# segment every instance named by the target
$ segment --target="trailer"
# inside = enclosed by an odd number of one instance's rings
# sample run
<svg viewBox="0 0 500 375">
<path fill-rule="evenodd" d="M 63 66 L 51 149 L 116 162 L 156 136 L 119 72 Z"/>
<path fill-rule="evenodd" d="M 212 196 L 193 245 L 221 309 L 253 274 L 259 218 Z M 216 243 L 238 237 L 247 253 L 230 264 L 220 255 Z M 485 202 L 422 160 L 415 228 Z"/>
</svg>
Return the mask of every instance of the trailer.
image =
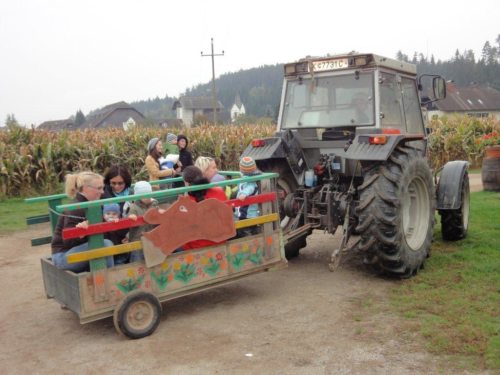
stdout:
<svg viewBox="0 0 500 375">
<path fill-rule="evenodd" d="M 28 218 L 28 224 L 51 220 L 53 231 L 58 214 L 78 207 L 87 209 L 88 229 L 70 228 L 63 231 L 64 238 L 88 236 L 90 250 L 68 256 L 68 263 L 88 261 L 91 269 L 87 272 L 76 273 L 56 268 L 49 254 L 41 259 L 42 273 L 47 298 L 53 299 L 76 314 L 82 324 L 113 316 L 115 328 L 118 332 L 132 339 L 142 338 L 153 333 L 160 324 L 163 302 L 212 288 L 263 272 L 287 267 L 282 233 L 280 228 L 275 173 L 264 173 L 256 176 L 236 178 L 216 183 L 156 191 L 151 193 L 134 195 L 75 204 L 60 204 L 65 195 L 31 198 L 27 202 L 45 200 L 49 203 L 50 215 Z M 198 222 L 189 228 L 201 228 L 205 222 L 218 223 L 217 211 L 250 204 L 259 204 L 260 217 L 221 223 L 225 233 L 236 233 L 236 229 L 257 225 L 259 233 L 241 238 L 230 238 L 217 244 L 196 249 L 163 254 L 162 250 L 178 245 L 168 241 L 179 241 L 178 236 L 165 236 L 165 231 L 160 231 L 160 243 L 144 238 L 138 241 L 103 248 L 103 233 L 110 231 L 145 224 L 144 216 L 134 222 L 130 219 L 122 219 L 115 223 L 102 223 L 102 208 L 103 204 L 151 197 L 166 201 L 176 200 L 172 203 L 164 205 L 168 214 L 163 219 L 168 233 L 177 233 L 176 224 L 186 222 L 186 218 Z M 256 181 L 260 187 L 260 193 L 242 201 L 234 199 L 222 202 L 211 199 L 196 203 L 187 210 L 185 192 L 219 186 L 234 185 L 246 181 Z M 105 257 L 126 253 L 133 251 L 144 251 L 145 260 L 111 267 L 106 266 Z M 213 205 L 207 213 L 212 216 L 207 219 L 196 212 L 199 204 L 209 201 Z M 48 243 L 50 236 L 32 241 L 33 245 Z M 193 234 L 188 240 L 198 239 L 202 234 Z"/>
</svg>

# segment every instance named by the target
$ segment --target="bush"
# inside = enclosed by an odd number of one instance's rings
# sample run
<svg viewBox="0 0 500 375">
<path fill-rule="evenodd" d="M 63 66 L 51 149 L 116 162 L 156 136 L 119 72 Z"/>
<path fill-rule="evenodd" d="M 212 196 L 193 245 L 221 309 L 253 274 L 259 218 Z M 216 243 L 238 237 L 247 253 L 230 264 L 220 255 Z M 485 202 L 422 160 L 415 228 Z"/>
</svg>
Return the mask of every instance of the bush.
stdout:
<svg viewBox="0 0 500 375">
<path fill-rule="evenodd" d="M 433 130 L 428 138 L 431 166 L 434 168 L 441 168 L 446 162 L 454 160 L 466 160 L 470 162 L 472 167 L 480 168 L 484 154 L 485 143 L 483 141 L 483 137 L 488 134 L 494 132 L 500 132 L 500 121 L 490 118 L 486 118 L 482 119 L 464 116 L 455 116 L 449 117 L 443 116 L 443 117 L 431 120 L 428 126 Z"/>
</svg>

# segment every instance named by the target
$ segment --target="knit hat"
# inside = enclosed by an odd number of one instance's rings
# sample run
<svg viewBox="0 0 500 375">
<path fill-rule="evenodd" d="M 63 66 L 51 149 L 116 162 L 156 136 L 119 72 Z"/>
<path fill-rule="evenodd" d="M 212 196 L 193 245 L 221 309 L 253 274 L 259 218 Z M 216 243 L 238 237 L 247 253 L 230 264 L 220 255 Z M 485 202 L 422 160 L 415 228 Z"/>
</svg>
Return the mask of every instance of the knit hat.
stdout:
<svg viewBox="0 0 500 375">
<path fill-rule="evenodd" d="M 138 181 L 134 186 L 134 194 L 140 194 L 151 193 L 152 191 L 152 187 L 150 183 L 146 181 Z"/>
<path fill-rule="evenodd" d="M 252 174 L 256 172 L 257 171 L 257 167 L 255 162 L 253 158 L 248 156 L 246 156 L 241 159 L 239 165 L 241 174 Z"/>
<path fill-rule="evenodd" d="M 177 140 L 177 136 L 176 135 L 172 133 L 168 133 L 166 139 L 167 142 L 169 143 L 175 140 Z"/>
<path fill-rule="evenodd" d="M 148 152 L 151 153 L 154 149 L 159 140 L 159 138 L 155 137 L 156 138 L 152 138 L 148 143 Z"/>
<path fill-rule="evenodd" d="M 115 203 L 108 203 L 110 204 L 105 204 L 103 207 L 103 212 L 104 214 L 108 212 L 113 212 L 120 213 L 120 208 L 119 204 Z"/>
</svg>

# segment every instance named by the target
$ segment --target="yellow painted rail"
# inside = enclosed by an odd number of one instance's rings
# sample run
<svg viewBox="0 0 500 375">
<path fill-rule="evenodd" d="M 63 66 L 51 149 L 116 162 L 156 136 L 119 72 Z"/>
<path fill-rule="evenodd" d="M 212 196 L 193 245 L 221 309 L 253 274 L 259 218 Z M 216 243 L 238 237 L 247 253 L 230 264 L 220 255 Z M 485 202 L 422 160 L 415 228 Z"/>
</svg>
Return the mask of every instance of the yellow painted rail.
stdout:
<svg viewBox="0 0 500 375">
<path fill-rule="evenodd" d="M 141 241 L 134 241 L 134 242 L 95 249 L 69 255 L 67 259 L 68 263 L 75 263 L 115 255 L 143 249 Z M 247 219 L 235 222 L 236 229 L 239 229 L 251 226 L 258 225 L 279 220 L 279 216 L 276 212 L 271 214 L 265 215 L 259 217 Z"/>
<path fill-rule="evenodd" d="M 75 263 L 103 257 L 108 256 L 120 254 L 142 249 L 142 245 L 141 241 L 135 241 L 129 243 L 95 249 L 69 255 L 67 258 L 68 263 Z"/>
</svg>

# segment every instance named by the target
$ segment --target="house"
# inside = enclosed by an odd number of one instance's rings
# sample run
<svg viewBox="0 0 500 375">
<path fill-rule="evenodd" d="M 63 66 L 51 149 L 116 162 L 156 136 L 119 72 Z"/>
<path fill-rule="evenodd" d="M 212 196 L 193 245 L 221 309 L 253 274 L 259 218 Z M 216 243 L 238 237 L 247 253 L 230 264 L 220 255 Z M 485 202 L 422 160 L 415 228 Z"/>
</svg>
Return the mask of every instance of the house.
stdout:
<svg viewBox="0 0 500 375">
<path fill-rule="evenodd" d="M 447 95 L 445 99 L 431 103 L 427 106 L 428 118 L 431 118 L 436 115 L 438 116 L 454 114 L 466 115 L 472 117 L 494 117 L 500 121 L 500 92 L 490 87 L 482 86 L 475 84 L 463 87 L 459 87 L 450 82 L 447 85 Z"/>
<path fill-rule="evenodd" d="M 77 128 L 77 126 L 71 118 L 67 118 L 69 119 L 62 120 L 58 120 L 46 121 L 40 124 L 36 129 L 54 131 L 56 132 L 66 130 L 73 130 Z"/>
<path fill-rule="evenodd" d="M 123 128 L 125 130 L 138 124 L 143 124 L 146 120 L 143 114 L 127 103 L 122 101 L 104 107 L 101 109 L 88 115 L 85 122 L 78 129 L 91 129 L 114 128 Z"/>
<path fill-rule="evenodd" d="M 191 97 L 183 96 L 174 102 L 172 109 L 176 111 L 176 115 L 177 119 L 181 120 L 185 126 L 190 127 L 198 117 L 205 117 L 209 122 L 212 118 L 213 114 L 213 99 L 211 96 Z M 224 107 L 220 101 L 217 101 L 216 109 L 217 113 L 220 113 Z"/>
<path fill-rule="evenodd" d="M 231 120 L 233 123 L 235 122 L 237 117 L 241 115 L 245 115 L 246 112 L 244 104 L 241 101 L 239 93 L 237 93 L 235 99 L 235 101 L 230 111 L 231 116 Z"/>
</svg>

